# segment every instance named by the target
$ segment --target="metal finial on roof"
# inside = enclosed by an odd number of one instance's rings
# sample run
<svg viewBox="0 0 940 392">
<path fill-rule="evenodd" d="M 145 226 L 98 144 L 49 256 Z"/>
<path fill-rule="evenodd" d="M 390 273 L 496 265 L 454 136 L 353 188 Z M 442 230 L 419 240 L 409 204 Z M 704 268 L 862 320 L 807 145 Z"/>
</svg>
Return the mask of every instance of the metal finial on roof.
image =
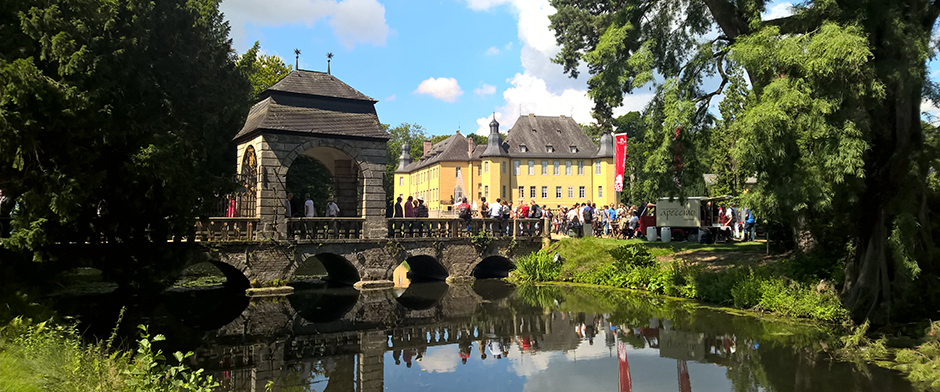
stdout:
<svg viewBox="0 0 940 392">
<path fill-rule="evenodd" d="M 330 67 L 330 62 L 333 57 L 334 56 L 332 52 L 328 52 L 326 55 L 326 56 L 328 60 L 328 74 L 331 74 Z"/>
<path fill-rule="evenodd" d="M 296 48 L 294 49 L 295 57 L 295 70 L 299 70 L 299 56 L 301 53 L 302 52 L 298 49 Z"/>
</svg>

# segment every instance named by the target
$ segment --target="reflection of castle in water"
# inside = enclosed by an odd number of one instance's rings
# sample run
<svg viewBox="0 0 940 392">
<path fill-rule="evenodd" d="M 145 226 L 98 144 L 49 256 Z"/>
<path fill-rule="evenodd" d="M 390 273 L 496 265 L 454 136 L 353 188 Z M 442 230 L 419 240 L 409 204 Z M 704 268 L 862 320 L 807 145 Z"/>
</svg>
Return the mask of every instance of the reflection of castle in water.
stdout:
<svg viewBox="0 0 940 392">
<path fill-rule="evenodd" d="M 675 359 L 678 391 L 692 391 L 687 361 L 717 364 L 728 368 L 728 378 L 732 378 L 733 369 L 746 369 L 760 362 L 794 360 L 793 351 L 783 347 L 758 348 L 757 338 L 723 332 L 721 328 L 697 330 L 660 318 L 632 318 L 624 324 L 612 323 L 612 315 L 560 312 L 557 306 L 533 306 L 518 297 L 512 288 L 499 281 L 481 280 L 472 285 L 414 284 L 403 292 L 391 290 L 363 291 L 323 287 L 299 292 L 293 296 L 273 301 L 256 301 L 246 305 L 241 313 L 220 329 L 189 337 L 206 342 L 190 360 L 190 365 L 203 368 L 221 382 L 223 390 L 260 391 L 271 381 L 277 390 L 312 389 L 323 391 L 380 391 L 385 389 L 386 364 L 400 370 L 418 362 L 432 347 L 452 345 L 454 364 L 472 361 L 499 361 L 511 356 L 536 355 L 541 352 L 563 352 L 580 360 L 605 357 L 620 361 L 621 390 L 630 390 L 629 345 L 635 349 L 657 349 L 660 357 Z M 797 384 L 829 368 L 807 362 L 796 372 Z"/>
</svg>

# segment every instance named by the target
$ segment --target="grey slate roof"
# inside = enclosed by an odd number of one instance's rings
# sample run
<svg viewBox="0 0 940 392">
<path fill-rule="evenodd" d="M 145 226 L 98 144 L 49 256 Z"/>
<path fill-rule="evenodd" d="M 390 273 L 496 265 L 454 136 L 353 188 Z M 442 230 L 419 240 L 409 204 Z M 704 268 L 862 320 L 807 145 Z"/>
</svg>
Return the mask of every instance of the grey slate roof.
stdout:
<svg viewBox="0 0 940 392">
<path fill-rule="evenodd" d="M 486 146 L 484 145 L 476 145 L 472 155 L 469 152 L 469 144 L 468 140 L 465 136 L 458 132 L 434 145 L 427 153 L 418 160 L 413 162 L 402 170 L 396 170 L 396 172 L 411 172 L 434 164 L 440 162 L 466 161 L 473 160 L 478 160 Z"/>
<path fill-rule="evenodd" d="M 294 70 L 288 75 L 266 90 L 261 94 L 261 98 L 265 98 L 272 92 L 282 92 L 338 98 L 369 101 L 374 103 L 378 101 L 363 94 L 331 75 L 326 73 L 306 70 Z"/>
<path fill-rule="evenodd" d="M 293 72 L 261 94 L 263 99 L 252 107 L 241 130 L 237 133 L 234 139 L 245 137 L 265 130 L 343 136 L 389 139 L 390 135 L 384 130 L 379 122 L 374 106 L 375 101 L 352 88 L 330 75 L 318 72 L 300 70 Z"/>
<path fill-rule="evenodd" d="M 598 145 L 593 142 L 589 136 L 585 135 L 580 127 L 573 118 L 565 116 L 530 116 L 520 116 L 508 133 L 507 138 L 504 144 L 511 158 L 589 159 L 595 157 L 599 151 Z M 526 145 L 528 152 L 520 152 L 520 145 Z M 554 152 L 546 152 L 546 146 L 554 147 Z M 574 145 L 577 152 L 572 153 L 569 148 Z"/>
</svg>

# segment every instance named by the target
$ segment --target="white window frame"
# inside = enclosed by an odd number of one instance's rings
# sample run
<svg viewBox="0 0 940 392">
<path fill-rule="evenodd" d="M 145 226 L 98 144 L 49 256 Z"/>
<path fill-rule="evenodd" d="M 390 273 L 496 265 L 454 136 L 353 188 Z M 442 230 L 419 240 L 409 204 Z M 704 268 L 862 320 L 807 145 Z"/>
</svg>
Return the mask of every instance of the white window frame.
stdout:
<svg viewBox="0 0 940 392">
<path fill-rule="evenodd" d="M 574 187 L 572 186 L 568 186 L 568 198 L 574 198 Z"/>
<path fill-rule="evenodd" d="M 543 199 L 547 199 L 548 197 L 548 187 L 546 186 L 542 186 L 541 189 L 541 196 Z"/>
<path fill-rule="evenodd" d="M 572 161 L 568 160 L 566 160 L 565 163 L 565 175 L 572 175 Z"/>
<path fill-rule="evenodd" d="M 521 167 L 521 161 L 519 160 L 514 160 L 513 163 L 513 174 L 517 176 L 521 174 L 521 170 L 520 165 Z"/>
<path fill-rule="evenodd" d="M 603 186 L 598 186 L 597 198 L 600 199 L 604 198 L 603 197 Z"/>
<path fill-rule="evenodd" d="M 595 164 L 595 175 L 599 175 L 603 174 L 601 172 L 602 170 L 601 161 L 596 161 Z"/>
<path fill-rule="evenodd" d="M 561 199 L 563 196 L 562 186 L 556 186 L 556 199 Z"/>
<path fill-rule="evenodd" d="M 528 175 L 533 176 L 535 175 L 535 161 L 533 160 L 529 160 L 527 161 L 528 165 Z"/>
<path fill-rule="evenodd" d="M 586 191 L 584 186 L 579 186 L 579 198 L 584 199 L 586 194 L 585 191 Z"/>
<path fill-rule="evenodd" d="M 541 160 L 541 174 L 544 175 L 548 175 L 548 162 L 547 160 L 543 160 L 542 162 Z"/>
<path fill-rule="evenodd" d="M 584 162 L 583 160 L 579 160 L 578 163 L 578 175 L 584 175 Z"/>
</svg>

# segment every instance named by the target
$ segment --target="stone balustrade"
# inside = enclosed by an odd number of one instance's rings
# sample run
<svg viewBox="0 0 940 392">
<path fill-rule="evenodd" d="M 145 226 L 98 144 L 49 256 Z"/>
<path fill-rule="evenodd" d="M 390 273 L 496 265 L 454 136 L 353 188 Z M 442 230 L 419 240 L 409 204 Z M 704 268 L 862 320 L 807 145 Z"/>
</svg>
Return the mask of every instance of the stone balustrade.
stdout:
<svg viewBox="0 0 940 392">
<path fill-rule="evenodd" d="M 506 219 L 476 218 L 469 220 L 465 220 L 457 218 L 388 218 L 387 222 L 388 230 L 388 238 L 454 238 L 467 237 L 483 233 L 495 237 L 509 236 L 514 237 L 540 237 L 549 232 L 543 230 L 548 221 L 541 219 Z"/>
<path fill-rule="evenodd" d="M 206 222 L 196 221 L 196 237 L 202 241 L 253 241 L 258 239 L 258 230 L 259 218 L 243 217 L 212 217 Z"/>
<path fill-rule="evenodd" d="M 287 219 L 287 230 L 288 238 L 296 240 L 339 239 L 359 239 L 363 238 L 363 225 L 366 219 L 357 217 L 341 218 L 315 217 L 313 218 L 291 218 Z"/>
</svg>

